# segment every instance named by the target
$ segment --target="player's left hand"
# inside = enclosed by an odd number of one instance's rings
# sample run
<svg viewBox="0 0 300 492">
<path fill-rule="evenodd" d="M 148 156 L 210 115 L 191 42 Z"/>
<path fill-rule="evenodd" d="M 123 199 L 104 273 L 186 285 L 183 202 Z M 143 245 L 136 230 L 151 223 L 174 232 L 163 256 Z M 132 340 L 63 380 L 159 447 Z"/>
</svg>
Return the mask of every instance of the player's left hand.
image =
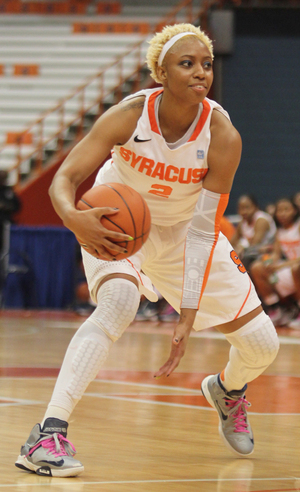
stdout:
<svg viewBox="0 0 300 492">
<path fill-rule="evenodd" d="M 190 333 L 191 331 L 197 310 L 186 309 L 182 309 L 180 315 L 180 320 L 175 328 L 174 333 L 172 338 L 171 351 L 170 355 L 167 361 L 154 375 L 155 378 L 158 378 L 162 376 L 169 376 L 176 368 L 179 364 L 181 359 L 185 352 Z"/>
</svg>

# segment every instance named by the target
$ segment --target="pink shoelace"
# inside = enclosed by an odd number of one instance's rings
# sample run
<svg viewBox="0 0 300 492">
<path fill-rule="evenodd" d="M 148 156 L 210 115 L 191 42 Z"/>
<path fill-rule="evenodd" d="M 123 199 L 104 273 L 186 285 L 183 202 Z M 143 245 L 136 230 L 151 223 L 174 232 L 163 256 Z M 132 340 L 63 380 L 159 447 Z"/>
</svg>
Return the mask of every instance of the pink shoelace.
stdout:
<svg viewBox="0 0 300 492">
<path fill-rule="evenodd" d="M 67 456 L 69 455 L 64 447 L 67 446 L 73 456 L 76 452 L 74 447 L 70 441 L 60 434 L 55 433 L 50 437 L 48 435 L 38 441 L 38 442 L 30 451 L 26 456 L 32 454 L 41 444 L 43 448 L 48 450 L 46 454 L 52 454 L 56 457 L 63 456 Z"/>
<path fill-rule="evenodd" d="M 230 410 L 236 409 L 235 411 L 231 412 L 231 416 L 233 417 L 234 421 L 234 425 L 235 427 L 234 432 L 240 432 L 249 433 L 247 421 L 247 417 L 245 411 L 245 406 L 250 406 L 251 404 L 243 397 L 242 397 L 237 400 L 238 401 L 225 398 L 226 405 L 229 409 Z"/>
</svg>

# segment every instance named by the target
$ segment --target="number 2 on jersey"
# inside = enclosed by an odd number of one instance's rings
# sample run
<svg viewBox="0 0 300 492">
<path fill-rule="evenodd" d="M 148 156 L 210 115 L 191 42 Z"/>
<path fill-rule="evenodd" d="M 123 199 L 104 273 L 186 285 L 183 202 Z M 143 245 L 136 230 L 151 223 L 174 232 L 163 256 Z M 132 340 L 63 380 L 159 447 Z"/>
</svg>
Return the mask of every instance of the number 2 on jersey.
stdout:
<svg viewBox="0 0 300 492">
<path fill-rule="evenodd" d="M 153 184 L 148 192 L 149 193 L 156 195 L 161 197 L 168 198 L 173 190 L 173 188 L 169 186 L 154 184 Z"/>
</svg>

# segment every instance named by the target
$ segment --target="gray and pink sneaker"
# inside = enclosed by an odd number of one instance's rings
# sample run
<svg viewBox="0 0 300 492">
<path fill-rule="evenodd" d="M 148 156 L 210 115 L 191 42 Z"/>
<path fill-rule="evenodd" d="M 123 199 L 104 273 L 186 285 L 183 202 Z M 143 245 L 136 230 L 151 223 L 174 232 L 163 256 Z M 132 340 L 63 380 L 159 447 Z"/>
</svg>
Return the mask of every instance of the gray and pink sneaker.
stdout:
<svg viewBox="0 0 300 492">
<path fill-rule="evenodd" d="M 80 474 L 84 469 L 82 463 L 72 457 L 76 454 L 75 448 L 66 437 L 67 433 L 68 423 L 64 421 L 54 418 L 46 419 L 42 430 L 40 424 L 36 424 L 32 430 L 29 437 L 24 446 L 21 447 L 21 452 L 15 464 L 18 468 L 28 471 L 34 472 L 39 475 L 58 477 L 71 477 Z"/>
<path fill-rule="evenodd" d="M 201 388 L 204 396 L 211 406 L 215 408 L 219 415 L 219 432 L 225 443 L 229 449 L 240 456 L 248 456 L 254 451 L 254 440 L 252 430 L 249 422 L 247 418 L 247 408 L 251 405 L 245 398 L 246 385 L 240 390 L 233 390 L 229 392 L 223 386 L 219 375 L 212 375 L 207 377 L 202 381 Z"/>
</svg>

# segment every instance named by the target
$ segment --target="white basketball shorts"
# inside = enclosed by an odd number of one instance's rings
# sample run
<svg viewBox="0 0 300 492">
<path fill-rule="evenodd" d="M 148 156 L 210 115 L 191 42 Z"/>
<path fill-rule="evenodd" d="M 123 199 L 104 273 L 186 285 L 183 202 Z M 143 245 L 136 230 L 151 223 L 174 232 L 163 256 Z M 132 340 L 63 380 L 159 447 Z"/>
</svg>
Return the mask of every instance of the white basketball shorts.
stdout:
<svg viewBox="0 0 300 492">
<path fill-rule="evenodd" d="M 83 261 L 86 275 L 92 299 L 96 302 L 96 295 L 99 282 L 106 276 L 113 273 L 125 273 L 133 276 L 139 281 L 140 293 L 145 295 L 151 301 L 158 300 L 152 284 L 171 305 L 179 312 L 182 292 L 184 260 L 184 249 L 185 239 L 189 222 L 182 222 L 170 227 L 163 227 L 152 225 L 149 237 L 145 245 L 136 254 L 125 260 L 109 262 L 97 259 L 82 249 Z M 261 304 L 251 280 L 224 234 L 220 234 L 214 253 L 210 272 L 206 287 L 202 297 L 199 310 L 193 327 L 197 331 L 225 323 L 242 316 L 253 310 Z"/>
</svg>

